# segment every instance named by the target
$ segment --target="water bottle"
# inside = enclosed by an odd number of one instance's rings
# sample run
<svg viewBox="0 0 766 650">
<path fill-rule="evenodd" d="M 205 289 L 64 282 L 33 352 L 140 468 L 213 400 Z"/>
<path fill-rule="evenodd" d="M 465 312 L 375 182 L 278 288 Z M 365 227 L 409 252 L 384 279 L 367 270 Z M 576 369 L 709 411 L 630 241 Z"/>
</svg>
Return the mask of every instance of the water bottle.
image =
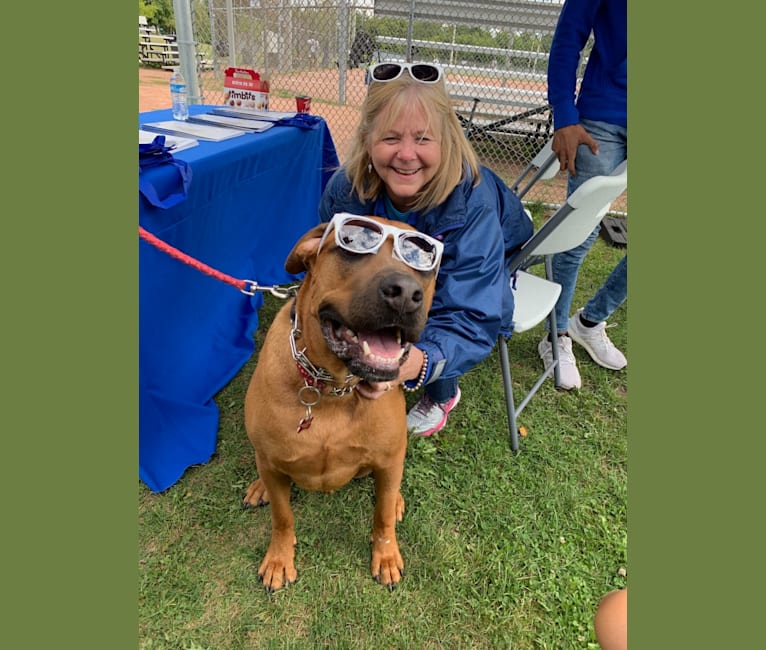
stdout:
<svg viewBox="0 0 766 650">
<path fill-rule="evenodd" d="M 170 80 L 170 87 L 172 102 L 172 110 L 173 118 L 177 120 L 186 120 L 189 115 L 187 101 L 186 83 L 178 67 L 174 67 Z"/>
</svg>

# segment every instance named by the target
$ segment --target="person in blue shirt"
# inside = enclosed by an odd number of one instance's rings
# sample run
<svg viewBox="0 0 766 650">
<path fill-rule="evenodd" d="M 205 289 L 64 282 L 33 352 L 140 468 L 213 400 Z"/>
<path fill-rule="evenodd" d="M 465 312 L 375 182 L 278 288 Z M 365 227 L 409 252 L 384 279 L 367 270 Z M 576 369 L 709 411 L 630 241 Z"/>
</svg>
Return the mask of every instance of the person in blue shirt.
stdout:
<svg viewBox="0 0 766 650">
<path fill-rule="evenodd" d="M 561 170 L 569 173 L 568 194 L 572 193 L 586 180 L 596 175 L 608 175 L 627 157 L 627 0 L 565 0 L 553 37 L 548 64 L 548 98 L 552 107 L 554 128 L 552 148 L 558 159 Z M 582 245 L 553 257 L 553 279 L 563 287 L 555 309 L 558 328 L 557 337 L 547 333 L 537 348 L 546 368 L 552 363 L 552 338 L 556 339 L 559 353 L 561 389 L 581 388 L 581 379 L 572 348 L 573 340 L 582 346 L 598 365 L 618 371 L 627 365 L 627 360 L 606 335 L 606 321 L 627 298 L 627 255 L 620 260 L 603 285 L 589 301 L 570 318 L 570 311 L 580 266 L 597 237 L 599 225 Z M 575 89 L 581 52 L 592 32 L 594 40 L 579 91 Z"/>
<path fill-rule="evenodd" d="M 375 215 L 405 222 L 442 242 L 444 246 L 433 302 L 425 329 L 400 369 L 399 382 L 406 390 L 424 389 L 421 397 L 408 413 L 407 425 L 411 435 L 428 436 L 444 427 L 449 413 L 460 401 L 459 377 L 490 354 L 500 332 L 511 333 L 513 304 L 507 260 L 531 235 L 534 228 L 519 199 L 491 169 L 481 166 L 455 115 L 440 66 L 422 63 L 377 63 L 369 69 L 370 84 L 361 111 L 361 118 L 345 164 L 333 173 L 320 200 L 320 220 L 327 222 L 339 211 L 360 215 Z M 357 389 L 366 397 L 375 398 L 392 387 L 387 383 L 360 384 Z"/>
</svg>

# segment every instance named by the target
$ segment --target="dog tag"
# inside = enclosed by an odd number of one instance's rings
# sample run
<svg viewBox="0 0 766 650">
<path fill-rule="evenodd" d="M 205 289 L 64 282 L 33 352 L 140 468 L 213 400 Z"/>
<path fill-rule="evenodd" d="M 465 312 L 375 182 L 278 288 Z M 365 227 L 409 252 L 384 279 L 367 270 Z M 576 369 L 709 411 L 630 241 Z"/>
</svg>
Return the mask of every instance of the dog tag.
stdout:
<svg viewBox="0 0 766 650">
<path fill-rule="evenodd" d="M 312 385 L 307 384 L 298 391 L 299 402 L 306 407 L 306 416 L 300 420 L 296 433 L 298 433 L 310 427 L 313 417 L 311 410 L 312 406 L 318 404 L 321 398 L 321 393 L 317 387 Z M 312 394 L 311 399 L 314 401 L 308 401 L 305 396 L 307 392 Z"/>
</svg>

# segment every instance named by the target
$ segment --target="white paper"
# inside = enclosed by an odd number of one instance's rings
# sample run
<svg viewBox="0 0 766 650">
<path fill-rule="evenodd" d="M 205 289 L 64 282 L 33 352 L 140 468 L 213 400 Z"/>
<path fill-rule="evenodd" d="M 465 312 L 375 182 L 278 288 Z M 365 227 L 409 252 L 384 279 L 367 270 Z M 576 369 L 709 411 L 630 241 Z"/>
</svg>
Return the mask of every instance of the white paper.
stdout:
<svg viewBox="0 0 766 650">
<path fill-rule="evenodd" d="M 154 131 L 161 133 L 176 135 L 182 137 L 191 137 L 204 140 L 219 141 L 246 134 L 241 130 L 177 120 L 164 121 L 149 123 L 145 123 L 140 126 L 145 130 Z"/>
<path fill-rule="evenodd" d="M 248 131 L 257 132 L 265 131 L 273 126 L 275 122 L 249 119 L 221 115 L 217 115 L 207 113 L 188 117 L 190 121 L 197 123 L 205 123 Z"/>
<path fill-rule="evenodd" d="M 194 139 L 194 138 L 182 137 L 166 134 L 159 134 L 155 132 L 139 129 L 139 144 L 149 144 L 153 142 L 154 138 L 158 135 L 165 135 L 165 146 L 172 148 L 171 154 L 172 153 L 198 145 L 198 140 Z"/>
<path fill-rule="evenodd" d="M 221 115 L 253 120 L 262 120 L 274 122 L 286 118 L 292 118 L 296 116 L 296 112 L 261 111 L 244 111 L 223 107 L 219 108 L 214 108 L 211 112 L 217 115 Z"/>
</svg>

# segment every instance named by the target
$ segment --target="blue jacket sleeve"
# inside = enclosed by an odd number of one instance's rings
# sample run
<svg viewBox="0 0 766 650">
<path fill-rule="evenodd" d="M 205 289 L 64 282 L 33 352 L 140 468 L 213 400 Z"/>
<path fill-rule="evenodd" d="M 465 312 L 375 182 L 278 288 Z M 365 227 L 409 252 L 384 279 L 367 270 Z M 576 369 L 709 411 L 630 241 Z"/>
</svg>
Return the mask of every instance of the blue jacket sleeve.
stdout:
<svg viewBox="0 0 766 650">
<path fill-rule="evenodd" d="M 444 251 L 433 302 L 427 324 L 417 345 L 429 354 L 428 382 L 441 378 L 450 378 L 462 375 L 486 357 L 491 351 L 497 339 L 502 322 L 504 293 L 508 287 L 504 261 L 505 251 L 503 231 L 498 212 L 498 199 L 491 180 L 485 177 L 479 185 L 471 190 L 463 213 L 465 218 L 443 233 Z"/>
<path fill-rule="evenodd" d="M 376 210 L 376 202 L 363 202 L 352 192 L 351 185 L 344 168 L 339 168 L 333 173 L 324 190 L 320 200 L 319 209 L 319 217 L 321 222 L 328 222 L 337 212 L 348 212 L 352 214 L 385 216 L 384 212 Z"/>
<path fill-rule="evenodd" d="M 553 110 L 554 130 L 580 122 L 576 102 L 577 71 L 581 52 L 585 46 L 590 35 L 595 15 L 602 0 L 566 0 L 559 16 L 550 51 L 547 76 L 548 88 L 548 98 Z"/>
<path fill-rule="evenodd" d="M 339 206 L 338 194 L 340 185 L 347 185 L 344 183 L 345 175 L 345 170 L 341 168 L 333 173 L 326 186 L 320 199 L 319 210 L 319 217 L 321 222 L 328 222 L 336 212 L 343 211 Z"/>
</svg>

